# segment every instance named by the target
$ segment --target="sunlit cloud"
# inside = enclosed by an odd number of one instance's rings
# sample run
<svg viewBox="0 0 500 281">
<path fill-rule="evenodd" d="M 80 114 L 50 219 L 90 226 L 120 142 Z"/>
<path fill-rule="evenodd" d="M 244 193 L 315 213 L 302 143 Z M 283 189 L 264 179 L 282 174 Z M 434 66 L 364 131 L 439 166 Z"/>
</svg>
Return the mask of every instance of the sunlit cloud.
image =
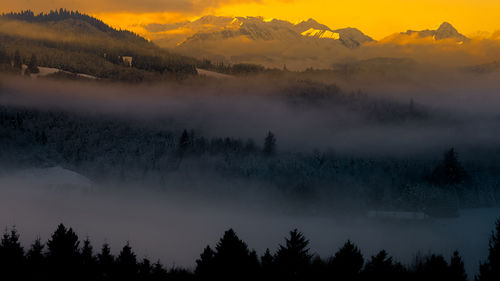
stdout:
<svg viewBox="0 0 500 281">
<path fill-rule="evenodd" d="M 18 0 L 7 3 L 3 3 L 1 8 L 4 12 L 11 10 L 29 9 L 37 11 L 44 11 L 62 8 L 92 12 L 125 12 L 141 14 L 147 12 L 180 12 L 193 14 L 216 8 L 225 5 L 237 3 L 239 4 L 246 3 L 255 3 L 262 4 L 269 1 L 263 0 L 139 0 L 52 0 L 48 1 L 40 0 Z M 292 0 L 284 0 L 284 2 L 289 2 Z"/>
</svg>

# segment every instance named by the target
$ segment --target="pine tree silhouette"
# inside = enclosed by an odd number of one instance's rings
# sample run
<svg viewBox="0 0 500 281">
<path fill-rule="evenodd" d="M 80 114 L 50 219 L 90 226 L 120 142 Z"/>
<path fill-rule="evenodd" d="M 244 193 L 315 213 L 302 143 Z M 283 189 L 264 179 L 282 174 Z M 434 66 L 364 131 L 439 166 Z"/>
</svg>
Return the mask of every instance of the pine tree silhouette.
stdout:
<svg viewBox="0 0 500 281">
<path fill-rule="evenodd" d="M 41 238 L 37 238 L 31 246 L 26 255 L 26 264 L 28 276 L 28 280 L 45 280 L 46 276 L 46 266 L 45 257 L 43 252 L 44 246 L 41 242 Z"/>
<path fill-rule="evenodd" d="M 98 276 L 97 280 L 111 280 L 112 277 L 115 269 L 115 259 L 113 255 L 111 254 L 111 250 L 108 244 L 106 242 L 102 247 L 101 251 L 97 256 L 97 272 L 98 270 L 97 276 Z"/>
<path fill-rule="evenodd" d="M 464 169 L 458 159 L 458 156 L 454 148 L 452 148 L 445 152 L 442 160 L 434 170 L 429 178 L 431 182 L 440 185 L 449 185 L 460 184 L 464 182 L 467 175 Z"/>
<path fill-rule="evenodd" d="M 195 270 L 195 274 L 201 279 L 205 280 L 209 280 L 214 277 L 215 265 L 214 258 L 215 252 L 209 247 L 211 246 L 207 246 L 204 250 L 200 256 L 200 258 L 196 260 L 196 262 L 197 266 Z"/>
<path fill-rule="evenodd" d="M 91 280 L 96 278 L 97 274 L 97 259 L 94 255 L 93 252 L 93 248 L 88 238 L 87 237 L 84 241 L 83 246 L 81 252 L 82 273 L 81 276 L 82 276 L 84 280 Z"/>
<path fill-rule="evenodd" d="M 178 143 L 179 151 L 181 154 L 186 152 L 190 146 L 191 144 L 191 142 L 189 134 L 187 130 L 185 128 L 182 133 L 179 139 L 179 145 Z"/>
<path fill-rule="evenodd" d="M 79 242 L 78 237 L 71 228 L 67 229 L 63 224 L 60 224 L 47 243 L 47 259 L 51 278 L 58 280 L 77 279 L 80 262 Z"/>
<path fill-rule="evenodd" d="M 425 258 L 425 262 L 417 267 L 416 276 L 422 280 L 435 281 L 448 280 L 449 276 L 449 268 L 448 264 L 442 255 L 437 255 L 433 254 Z"/>
<path fill-rule="evenodd" d="M 122 249 L 119 255 L 116 260 L 117 280 L 136 280 L 138 275 L 138 265 L 136 256 L 131 247 L 128 242 Z"/>
<path fill-rule="evenodd" d="M 296 229 L 292 231 L 291 230 L 289 238 L 285 238 L 285 245 L 280 245 L 276 255 L 275 260 L 279 275 L 290 280 L 305 280 L 308 271 L 310 267 L 312 257 L 309 253 L 309 240 L 306 239 L 302 233 Z"/>
<path fill-rule="evenodd" d="M 453 256 L 452 255 L 449 266 L 450 272 L 450 281 L 467 281 L 468 279 L 465 269 L 464 263 L 458 251 L 454 251 Z"/>
<path fill-rule="evenodd" d="M 401 276 L 403 271 L 401 265 L 393 263 L 393 258 L 389 256 L 385 250 L 381 250 L 376 256 L 372 256 L 370 260 L 367 262 L 362 274 L 364 280 L 381 280 L 394 281 L 401 280 Z"/>
<path fill-rule="evenodd" d="M 144 258 L 140 264 L 139 262 L 138 269 L 138 279 L 141 280 L 150 280 L 152 275 L 153 267 L 150 260 L 146 258 Z"/>
<path fill-rule="evenodd" d="M 264 155 L 269 156 L 271 156 L 275 154 L 276 150 L 276 139 L 273 133 L 269 131 L 264 141 L 264 146 L 263 151 Z"/>
<path fill-rule="evenodd" d="M 151 277 L 151 280 L 153 281 L 157 281 L 166 280 L 168 275 L 166 270 L 165 270 L 159 260 L 153 266 Z"/>
<path fill-rule="evenodd" d="M 364 258 L 357 246 L 355 246 L 349 239 L 344 245 L 334 256 L 329 263 L 331 270 L 334 275 L 335 279 L 347 281 L 358 280 L 360 279 L 360 273 L 364 263 Z"/>
<path fill-rule="evenodd" d="M 38 67 L 38 62 L 37 58 L 35 54 L 32 54 L 27 70 L 32 74 L 36 74 L 40 72 L 39 68 Z"/>
<path fill-rule="evenodd" d="M 239 239 L 234 230 L 230 229 L 224 233 L 224 235 L 216 246 L 216 250 L 214 256 L 214 263 L 215 275 L 218 279 L 225 280 L 251 280 L 255 278 L 259 268 L 259 263 L 255 252 L 250 252 L 246 243 Z"/>
<path fill-rule="evenodd" d="M 24 262 L 24 250 L 19 241 L 19 235 L 14 226 L 10 231 L 6 230 L 0 242 L 0 271 L 2 275 L 6 277 L 6 280 L 13 280 L 19 278 L 24 274 L 23 270 Z"/>
<path fill-rule="evenodd" d="M 500 219 L 497 219 L 496 224 L 495 231 L 491 235 L 489 243 L 489 252 L 487 261 L 481 264 L 479 274 L 475 279 L 477 281 L 487 281 L 500 280 Z"/>
<path fill-rule="evenodd" d="M 270 252 L 269 248 L 267 248 L 264 254 L 261 258 L 261 271 L 260 278 L 266 280 L 271 280 L 275 278 L 276 271 L 275 262 L 274 256 Z"/>
</svg>

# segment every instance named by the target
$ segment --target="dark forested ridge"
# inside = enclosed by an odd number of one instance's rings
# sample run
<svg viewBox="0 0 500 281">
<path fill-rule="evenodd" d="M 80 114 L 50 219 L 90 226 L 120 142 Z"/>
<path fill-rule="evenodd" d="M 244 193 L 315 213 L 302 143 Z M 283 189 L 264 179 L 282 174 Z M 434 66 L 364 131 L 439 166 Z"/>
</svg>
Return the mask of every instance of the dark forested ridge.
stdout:
<svg viewBox="0 0 500 281">
<path fill-rule="evenodd" d="M 29 10 L 18 12 L 19 13 L 14 12 L 6 13 L 2 14 L 2 18 L 13 20 L 42 23 L 51 22 L 63 21 L 68 19 L 79 20 L 87 23 L 101 31 L 107 33 L 113 34 L 113 36 L 118 37 L 122 36 L 122 38 L 131 37 L 135 38 L 138 42 L 147 43 L 147 40 L 137 35 L 125 30 L 116 30 L 112 28 L 100 20 L 77 11 L 71 11 L 63 9 L 59 9 L 61 10 L 51 11 L 48 13 L 42 13 L 35 15 L 35 13 Z"/>
<path fill-rule="evenodd" d="M 148 43 L 147 40 L 127 30 L 117 30 L 112 28 L 99 19 L 81 13 L 77 11 L 72 11 L 61 9 L 60 10 L 52 11 L 48 13 L 42 13 L 35 15 L 31 10 L 22 11 L 17 13 L 15 12 L 6 13 L 2 14 L 2 18 L 10 20 L 15 20 L 36 23 L 46 23 L 70 20 L 76 20 L 85 22 L 102 32 L 112 34 L 113 37 L 125 39 L 127 38 L 131 38 L 135 39 L 137 43 Z"/>
<path fill-rule="evenodd" d="M 98 249 L 94 248 L 89 238 L 81 240 L 75 231 L 61 224 L 45 243 L 38 238 L 27 248 L 22 246 L 19 239 L 20 235 L 15 228 L 6 229 L 0 242 L 0 272 L 5 280 L 143 280 L 288 280 L 296 281 L 307 280 L 374 281 L 384 280 L 393 281 L 399 280 L 418 281 L 465 281 L 470 280 L 466 273 L 463 260 L 458 251 L 454 252 L 449 259 L 439 254 L 417 255 L 412 263 L 408 265 L 401 264 L 383 250 L 371 257 L 364 256 L 359 248 L 349 240 L 330 257 L 324 259 L 311 251 L 309 247 L 310 241 L 298 230 L 292 230 L 274 252 L 268 248 L 261 256 L 238 237 L 233 229 L 227 230 L 214 247 L 207 246 L 196 261 L 196 268 L 192 270 L 175 267 L 165 268 L 161 262 L 138 257 L 128 241 L 115 256 L 107 243 Z M 500 279 L 500 220 L 497 220 L 495 231 L 491 234 L 488 258 L 480 266 L 476 281 L 495 281 Z"/>
<path fill-rule="evenodd" d="M 62 9 L 36 15 L 31 11 L 3 14 L 0 18 L 0 46 L 4 57 L 4 63 L 11 64 L 12 72 L 17 72 L 21 70 L 15 64 L 15 56 L 19 53 L 21 63 L 28 64 L 30 56 L 36 55 L 40 66 L 55 68 L 74 73 L 81 73 L 91 75 L 99 78 L 133 82 L 142 81 L 160 80 L 166 77 L 172 77 L 196 74 L 195 59 L 175 54 L 160 48 L 147 40 L 129 31 L 113 29 L 98 19 L 76 12 Z"/>
</svg>

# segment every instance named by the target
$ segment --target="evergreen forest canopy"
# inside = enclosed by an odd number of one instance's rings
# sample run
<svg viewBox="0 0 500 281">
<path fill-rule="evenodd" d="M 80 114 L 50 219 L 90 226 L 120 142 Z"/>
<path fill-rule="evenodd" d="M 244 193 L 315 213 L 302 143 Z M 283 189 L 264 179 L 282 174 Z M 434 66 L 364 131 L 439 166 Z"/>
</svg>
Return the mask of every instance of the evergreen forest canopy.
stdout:
<svg viewBox="0 0 500 281">
<path fill-rule="evenodd" d="M 465 281 L 470 280 L 466 273 L 463 260 L 458 251 L 455 251 L 449 260 L 440 254 L 417 255 L 411 265 L 404 265 L 395 260 L 384 249 L 372 257 L 365 257 L 357 246 L 349 240 L 329 258 L 322 258 L 309 250 L 310 241 L 296 229 L 291 232 L 273 253 L 269 248 L 260 256 L 238 237 L 233 229 L 227 230 L 214 247 L 207 246 L 196 261 L 195 271 L 176 267 L 165 268 L 160 261 L 153 262 L 148 258 L 138 258 L 130 243 L 126 243 L 116 256 L 112 252 L 110 246 L 106 243 L 99 249 L 94 249 L 88 237 L 82 241 L 73 229 L 60 224 L 45 244 L 39 237 L 28 248 L 24 248 L 19 241 L 20 235 L 15 228 L 5 231 L 0 242 L 0 269 L 2 276 L 8 280 L 145 280 L 290 280 L 294 281 L 305 280 L 375 281 L 382 280 L 394 281 L 401 280 L 428 281 Z M 481 263 L 478 275 L 473 278 L 477 281 L 495 281 L 500 279 L 500 218 L 490 238 L 488 258 Z"/>
<path fill-rule="evenodd" d="M 363 214 L 370 210 L 389 210 L 424 213 L 433 217 L 455 217 L 461 209 L 498 206 L 500 195 L 497 185 L 500 179 L 496 172 L 500 167 L 495 160 L 498 155 L 493 143 L 488 146 L 466 145 L 457 150 L 451 142 L 444 143 L 442 149 L 417 155 L 411 153 L 404 157 L 388 152 L 377 155 L 340 153 L 332 149 L 290 149 L 282 145 L 287 141 L 270 128 L 262 127 L 258 138 L 242 138 L 237 136 L 215 135 L 206 129 L 187 127 L 185 121 L 192 113 L 168 114 L 164 117 L 141 121 L 104 114 L 75 113 L 67 109 L 46 109 L 29 106 L 0 106 L 1 161 L 9 170 L 36 167 L 61 166 L 77 172 L 97 182 L 147 183 L 171 190 L 177 180 L 183 183 L 178 189 L 190 190 L 199 179 L 204 179 L 204 188 L 198 191 L 203 194 L 217 194 L 221 192 L 233 194 L 255 190 L 245 185 L 251 183 L 263 188 L 254 191 L 259 194 L 273 194 L 285 201 L 286 208 L 298 213 L 322 213 L 333 214 L 347 210 Z M 276 106 L 283 106 L 295 114 L 312 110 L 324 113 L 323 118 L 333 113 L 333 121 L 340 112 L 349 113 L 364 126 L 373 126 L 380 129 L 402 126 L 410 131 L 433 126 L 436 122 L 455 126 L 457 121 L 425 106 L 372 97 L 356 93 L 343 93 L 338 87 L 304 81 L 290 84 L 283 89 L 278 87 L 266 101 L 276 100 Z M 461 155 L 464 150 L 475 150 L 475 154 Z M 176 104 L 188 101 L 177 96 Z M 243 182 L 243 186 L 231 184 L 234 180 Z M 220 99 L 225 103 L 229 96 L 221 95 Z M 220 189 L 220 185 L 231 185 L 226 189 Z M 354 123 L 346 128 L 350 130 L 355 127 Z M 208 101 L 200 97 L 199 102 Z"/>
<path fill-rule="evenodd" d="M 160 48 L 140 36 L 125 30 L 116 30 L 97 19 L 78 12 L 61 10 L 36 15 L 31 11 L 4 14 L 0 16 L 0 56 L 4 65 L 2 69 L 17 73 L 21 70 L 18 60 L 27 65 L 31 56 L 35 55 L 40 66 L 55 68 L 69 72 L 86 74 L 105 79 L 125 81 L 150 81 L 196 74 L 195 65 L 197 61 L 191 58 L 175 54 Z M 131 66 L 127 64 L 122 57 L 132 57 Z M 5 64 L 11 64 L 10 70 Z"/>
</svg>

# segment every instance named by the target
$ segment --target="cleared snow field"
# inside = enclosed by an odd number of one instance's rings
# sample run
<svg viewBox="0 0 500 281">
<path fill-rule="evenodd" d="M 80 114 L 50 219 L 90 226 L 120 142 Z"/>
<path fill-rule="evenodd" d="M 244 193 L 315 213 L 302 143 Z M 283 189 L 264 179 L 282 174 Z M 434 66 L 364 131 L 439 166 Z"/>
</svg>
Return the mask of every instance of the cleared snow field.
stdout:
<svg viewBox="0 0 500 281">
<path fill-rule="evenodd" d="M 230 79 L 234 78 L 233 76 L 216 72 L 197 68 L 198 75 L 212 78 L 221 79 Z"/>
<path fill-rule="evenodd" d="M 38 69 L 39 69 L 39 73 L 34 74 L 30 74 L 30 77 L 33 78 L 37 78 L 46 76 L 60 72 L 63 72 L 67 74 L 72 74 L 71 72 L 65 71 L 60 69 L 47 67 L 43 67 L 39 66 Z M 84 78 L 91 79 L 97 79 L 97 77 L 91 75 L 79 73 L 76 73 L 76 75 Z M 27 69 L 27 65 L 23 65 L 23 74 L 26 69 Z"/>
<path fill-rule="evenodd" d="M 60 222 L 74 228 L 83 240 L 88 235 L 97 250 L 107 240 L 116 253 L 128 240 L 140 257 L 146 256 L 154 260 L 159 259 L 166 264 L 193 267 L 195 260 L 207 244 L 214 245 L 224 231 L 231 227 L 253 248 L 261 255 L 267 247 L 274 251 L 291 229 L 298 228 L 311 240 L 311 250 L 324 257 L 333 254 L 348 238 L 358 244 L 366 257 L 384 249 L 404 263 L 410 263 L 417 252 L 424 254 L 431 252 L 444 254 L 448 258 L 456 248 L 461 251 L 470 275 L 478 270 L 479 261 L 484 259 L 487 254 L 489 236 L 494 226 L 495 219 L 500 216 L 500 208 L 467 210 L 462 211 L 459 218 L 418 221 L 381 221 L 364 217 L 324 218 L 288 216 L 276 211 L 270 212 L 260 206 L 247 205 L 241 208 L 227 207 L 217 202 L 205 201 L 167 191 L 160 191 L 145 187 L 97 186 L 85 177 L 60 167 L 26 170 L 0 177 L 0 227 L 16 225 L 26 246 L 39 235 L 45 241 Z"/>
</svg>

